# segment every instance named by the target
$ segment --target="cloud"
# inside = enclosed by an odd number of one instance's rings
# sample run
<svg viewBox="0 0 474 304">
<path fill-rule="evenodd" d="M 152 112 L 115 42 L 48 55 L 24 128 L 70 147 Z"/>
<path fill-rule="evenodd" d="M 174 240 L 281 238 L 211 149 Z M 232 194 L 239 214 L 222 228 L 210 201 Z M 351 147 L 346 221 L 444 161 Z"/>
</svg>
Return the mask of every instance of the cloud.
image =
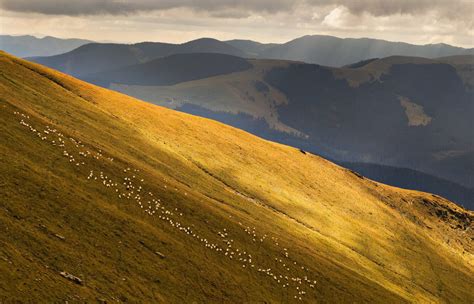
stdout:
<svg viewBox="0 0 474 304">
<path fill-rule="evenodd" d="M 415 18 L 430 16 L 431 19 L 458 24 L 458 28 L 464 28 L 470 31 L 474 30 L 474 19 L 472 15 L 474 11 L 474 0 L 327 0 L 0 0 L 0 10 L 22 13 L 35 13 L 45 15 L 80 16 L 125 16 L 138 15 L 150 12 L 165 12 L 178 9 L 194 12 L 197 18 L 220 19 L 242 19 L 263 16 L 270 18 L 281 15 L 295 23 L 301 24 L 318 21 L 327 27 L 347 28 L 352 25 L 359 26 L 367 16 L 380 17 L 386 17 L 411 16 Z M 320 16 L 319 21 L 314 16 Z"/>
<path fill-rule="evenodd" d="M 428 12 L 436 12 L 438 16 L 447 17 L 461 16 L 472 19 L 472 14 L 474 10 L 474 2 L 470 0 L 340 0 L 78 0 L 0 0 L 0 7 L 5 10 L 20 12 L 26 12 L 50 15 L 68 15 L 72 16 L 85 15 L 129 15 L 145 11 L 164 10 L 176 8 L 186 8 L 201 12 L 208 12 L 211 17 L 242 18 L 254 14 L 273 14 L 283 12 L 290 14 L 298 14 L 298 9 L 317 9 L 323 7 L 344 7 L 353 15 L 369 14 L 375 16 L 388 16 L 400 14 L 416 15 Z"/>
<path fill-rule="evenodd" d="M 344 27 L 352 23 L 348 20 L 351 16 L 352 17 L 350 13 L 347 8 L 342 6 L 339 6 L 330 11 L 330 13 L 325 16 L 321 24 L 324 25 L 331 27 L 340 28 Z"/>
<path fill-rule="evenodd" d="M 291 10 L 293 6 L 293 1 L 283 0 L 260 0 L 256 1 L 248 0 L 159 0 L 84 0 L 77 1 L 65 0 L 44 0 L 40 1 L 22 0 L 0 0 L 0 7 L 5 10 L 20 12 L 24 12 L 37 13 L 49 15 L 68 15 L 72 16 L 83 15 L 101 15 L 105 14 L 116 15 L 126 15 L 133 14 L 144 11 L 159 10 L 166 10 L 176 8 L 189 8 L 198 11 L 205 11 L 219 15 L 221 13 L 225 15 L 241 17 L 248 14 L 248 12 L 268 14 L 286 10 Z"/>
<path fill-rule="evenodd" d="M 334 8 L 345 8 L 351 15 L 358 16 L 368 15 L 376 17 L 383 17 L 403 15 L 418 16 L 424 16 L 428 15 L 443 19 L 450 19 L 453 21 L 462 21 L 472 27 L 473 25 L 474 1 L 470 0 L 382 0 L 307 0 L 313 6 L 331 6 Z"/>
</svg>

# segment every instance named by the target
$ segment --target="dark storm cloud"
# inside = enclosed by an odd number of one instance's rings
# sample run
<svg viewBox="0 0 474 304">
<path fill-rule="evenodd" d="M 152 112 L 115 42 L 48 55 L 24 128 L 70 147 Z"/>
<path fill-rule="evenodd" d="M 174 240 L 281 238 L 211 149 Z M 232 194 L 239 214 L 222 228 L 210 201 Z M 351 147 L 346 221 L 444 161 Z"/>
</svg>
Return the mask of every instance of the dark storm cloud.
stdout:
<svg viewBox="0 0 474 304">
<path fill-rule="evenodd" d="M 120 15 L 127 15 L 143 11 L 158 10 L 164 10 L 174 8 L 189 8 L 193 10 L 204 11 L 208 11 L 216 15 L 220 14 L 239 17 L 246 16 L 250 12 L 274 13 L 280 11 L 290 10 L 295 2 L 286 0 L 261 0 L 257 1 L 247 0 L 145 0 L 83 0 L 79 1 L 63 0 L 43 0 L 39 1 L 23 0 L 0 0 L 0 6 L 6 10 L 20 12 L 31 12 L 52 15 L 99 15 L 103 14 Z"/>
<path fill-rule="evenodd" d="M 209 12 L 212 16 L 236 18 L 246 17 L 251 14 L 268 14 L 280 12 L 293 12 L 295 8 L 331 6 L 344 6 L 352 13 L 358 15 L 366 13 L 375 16 L 388 16 L 396 14 L 423 14 L 429 11 L 434 11 L 442 16 L 471 15 L 474 9 L 472 0 L 82 0 L 78 1 L 64 0 L 0 0 L 0 4 L 3 9 L 18 12 L 32 12 L 51 15 L 100 15 L 104 14 L 117 15 L 128 15 L 143 11 L 158 10 L 164 10 L 174 8 L 188 8 L 193 10 Z"/>
</svg>

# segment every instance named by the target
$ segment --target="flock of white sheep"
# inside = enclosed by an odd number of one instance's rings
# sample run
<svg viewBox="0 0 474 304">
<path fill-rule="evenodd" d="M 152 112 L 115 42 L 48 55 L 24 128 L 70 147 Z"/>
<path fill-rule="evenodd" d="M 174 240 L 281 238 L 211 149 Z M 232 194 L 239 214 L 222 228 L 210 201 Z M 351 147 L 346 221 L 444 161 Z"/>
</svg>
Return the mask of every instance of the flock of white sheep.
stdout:
<svg viewBox="0 0 474 304">
<path fill-rule="evenodd" d="M 293 289 L 291 294 L 295 300 L 302 301 L 308 290 L 315 288 L 316 281 L 308 278 L 307 274 L 309 270 L 303 266 L 299 266 L 297 262 L 291 258 L 287 248 L 282 248 L 280 256 L 274 258 L 273 267 L 268 267 L 269 261 L 266 255 L 259 258 L 258 252 L 250 253 L 250 246 L 245 250 L 234 242 L 228 228 L 217 231 L 215 240 L 211 240 L 201 234 L 184 223 L 186 218 L 178 208 L 172 208 L 150 190 L 145 190 L 146 186 L 145 180 L 139 177 L 140 170 L 129 167 L 122 169 L 122 177 L 109 176 L 104 172 L 91 169 L 85 178 L 89 181 L 94 181 L 107 188 L 120 200 L 132 201 L 149 216 L 157 216 L 157 218 L 196 240 L 206 248 L 215 252 L 233 263 L 239 263 L 241 267 L 259 273 L 273 281 L 285 290 Z M 15 111 L 14 114 L 20 117 L 19 123 L 37 136 L 41 141 L 47 141 L 53 146 L 58 147 L 67 161 L 76 167 L 93 165 L 86 161 L 90 159 L 113 162 L 114 158 L 105 156 L 99 148 L 96 152 L 90 147 L 86 148 L 84 144 L 72 137 L 67 137 L 56 129 L 46 126 L 41 130 L 37 127 L 32 126 L 28 115 Z M 267 233 L 259 236 L 255 227 L 250 227 L 238 222 L 239 225 L 248 236 L 249 242 L 256 243 L 270 242 L 274 247 L 280 247 L 277 237 L 270 237 L 267 242 Z M 164 183 L 163 188 L 168 190 L 173 189 Z M 305 273 L 299 277 L 295 275 L 296 271 Z M 180 191 L 176 187 L 174 191 Z M 185 197 L 188 193 L 183 193 Z"/>
</svg>

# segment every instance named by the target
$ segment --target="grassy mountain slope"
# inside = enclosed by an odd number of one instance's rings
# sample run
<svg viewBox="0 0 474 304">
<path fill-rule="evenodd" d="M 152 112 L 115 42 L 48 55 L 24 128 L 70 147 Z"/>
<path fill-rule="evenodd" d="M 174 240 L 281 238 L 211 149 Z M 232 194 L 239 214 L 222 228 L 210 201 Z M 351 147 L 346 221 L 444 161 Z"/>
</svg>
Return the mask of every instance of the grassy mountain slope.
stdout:
<svg viewBox="0 0 474 304">
<path fill-rule="evenodd" d="M 474 284 L 472 230 L 473 214 L 442 198 L 424 193 L 398 189 L 373 182 L 314 155 L 264 140 L 220 123 L 162 108 L 82 82 L 71 77 L 5 54 L 0 55 L 0 131 L 2 135 L 0 150 L 0 271 L 0 300 L 31 302 L 138 301 L 155 302 L 338 302 L 400 303 L 409 301 L 471 303 L 474 297 L 470 287 Z"/>
<path fill-rule="evenodd" d="M 21 36 L 0 35 L 0 50 L 13 54 L 19 57 L 44 56 L 51 56 L 68 52 L 78 47 L 92 42 L 92 41 L 81 39 L 64 39 L 48 36 L 41 38 L 27 35 Z"/>
</svg>

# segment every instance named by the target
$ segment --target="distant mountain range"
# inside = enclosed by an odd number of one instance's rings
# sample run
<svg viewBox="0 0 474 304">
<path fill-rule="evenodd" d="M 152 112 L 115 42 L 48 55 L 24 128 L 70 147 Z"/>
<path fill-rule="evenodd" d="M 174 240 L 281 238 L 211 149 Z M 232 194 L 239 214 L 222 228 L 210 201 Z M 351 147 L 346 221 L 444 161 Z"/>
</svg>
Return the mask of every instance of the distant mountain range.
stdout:
<svg viewBox="0 0 474 304">
<path fill-rule="evenodd" d="M 111 44 L 93 43 L 82 46 L 70 52 L 55 56 L 30 58 L 34 61 L 56 69 L 74 76 L 78 76 L 101 72 L 131 65 L 143 63 L 155 59 L 175 54 L 198 53 L 215 53 L 232 55 L 242 57 L 247 56 L 244 52 L 226 43 L 213 39 L 204 38 L 181 44 L 177 44 L 146 42 L 135 44 Z"/>
<path fill-rule="evenodd" d="M 434 58 L 457 55 L 474 55 L 474 50 L 441 44 L 418 45 L 365 38 L 356 39 L 352 38 L 345 39 L 329 36 L 306 36 L 281 44 L 265 44 L 248 40 L 237 40 L 221 41 L 209 38 L 198 39 L 181 44 L 176 44 L 156 42 L 147 42 L 132 44 L 94 43 L 82 46 L 70 52 L 56 56 L 44 58 L 33 58 L 36 62 L 44 64 L 72 75 L 77 76 L 108 70 L 144 62 L 174 54 L 189 53 L 219 53 L 248 58 L 274 59 L 289 60 L 338 67 L 373 58 L 381 58 L 395 55 Z M 30 51 L 28 56 L 44 56 Z"/>
<path fill-rule="evenodd" d="M 20 57 L 43 56 L 49 56 L 68 52 L 85 44 L 91 43 L 93 41 L 81 39 L 62 39 L 48 36 L 43 38 L 38 38 L 30 35 L 20 36 L 0 35 L 0 49 Z"/>
<path fill-rule="evenodd" d="M 257 58 L 292 60 L 329 66 L 337 67 L 372 58 L 380 58 L 392 56 L 407 56 L 433 58 L 455 55 L 474 55 L 474 49 L 468 49 L 442 44 L 415 45 L 401 42 L 394 42 L 376 39 L 364 38 L 340 38 L 331 36 L 315 35 L 298 38 L 283 44 L 261 44 L 253 41 L 237 40 L 231 40 L 226 42 L 246 52 L 250 55 Z"/>
</svg>

